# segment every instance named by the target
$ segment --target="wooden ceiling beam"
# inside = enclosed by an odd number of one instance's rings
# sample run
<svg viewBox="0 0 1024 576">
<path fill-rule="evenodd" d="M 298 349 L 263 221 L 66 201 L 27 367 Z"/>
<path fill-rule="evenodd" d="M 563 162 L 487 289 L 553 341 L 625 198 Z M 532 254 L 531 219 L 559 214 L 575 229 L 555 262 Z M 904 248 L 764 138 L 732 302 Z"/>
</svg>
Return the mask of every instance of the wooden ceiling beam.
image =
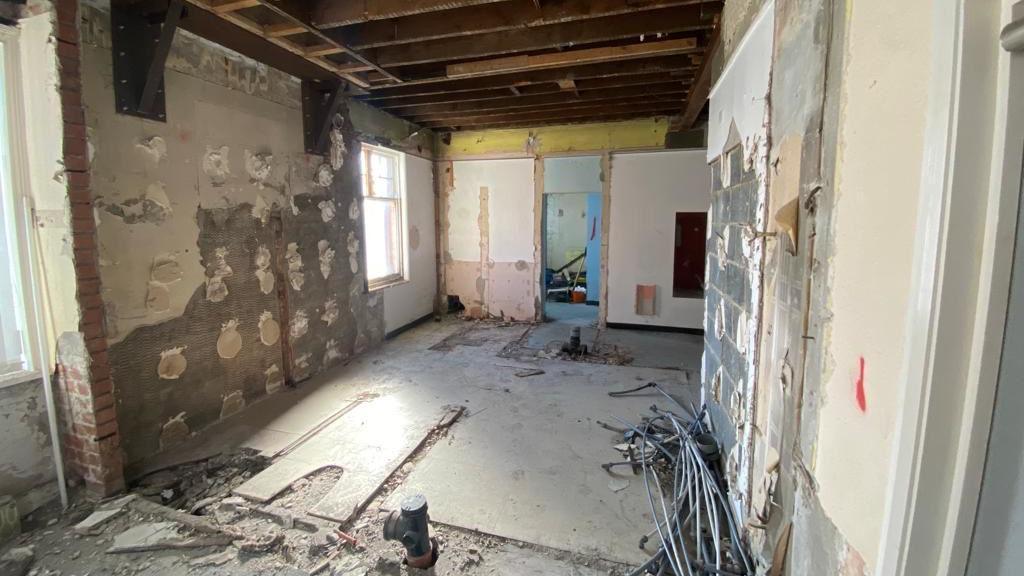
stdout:
<svg viewBox="0 0 1024 576">
<path fill-rule="evenodd" d="M 591 63 L 612 62 L 662 55 L 689 53 L 699 49 L 696 40 L 692 38 L 680 39 L 619 46 L 572 50 L 548 54 L 515 56 L 453 64 L 446 66 L 447 78 L 468 78 L 550 68 L 568 67 Z"/>
<path fill-rule="evenodd" d="M 334 30 L 329 32 L 357 50 L 400 44 L 417 43 L 431 40 L 483 34 L 579 21 L 671 7 L 703 4 L 706 11 L 712 13 L 720 11 L 722 0 L 591 0 L 583 2 L 561 1 L 545 3 L 539 10 L 530 10 L 515 2 L 506 2 L 424 13 L 391 20 L 373 21 Z"/>
<path fill-rule="evenodd" d="M 681 102 L 689 84 L 678 81 L 670 83 L 621 87 L 598 90 L 581 91 L 576 95 L 562 91 L 530 95 L 512 96 L 471 101 L 430 104 L 390 109 L 391 113 L 405 117 L 492 110 L 500 110 L 589 101 L 596 102 L 613 99 L 632 98 L 670 94 L 680 94 L 679 98 Z"/>
<path fill-rule="evenodd" d="M 285 23 L 281 24 L 264 25 L 264 36 L 271 38 L 279 38 L 287 36 L 302 34 L 306 32 L 306 28 L 300 25 L 289 23 Z"/>
<path fill-rule="evenodd" d="M 572 119 L 593 119 L 611 115 L 634 114 L 638 116 L 651 116 L 678 112 L 678 101 L 671 101 L 644 105 L 626 104 L 614 106 L 602 106 L 586 108 L 562 109 L 538 112 L 501 114 L 481 116 L 471 116 L 459 118 L 449 118 L 433 122 L 423 122 L 422 126 L 428 128 L 459 128 L 507 123 L 527 123 L 547 121 L 562 121 Z"/>
<path fill-rule="evenodd" d="M 348 25 L 377 20 L 385 20 L 436 11 L 501 2 L 506 0 L 363 0 L 356 2 L 345 0 L 320 0 L 313 6 L 313 21 L 317 27 L 326 28 Z"/>
<path fill-rule="evenodd" d="M 366 55 L 381 66 L 392 67 L 457 60 L 465 60 L 560 48 L 566 48 L 622 39 L 645 37 L 652 40 L 659 34 L 695 32 L 710 28 L 714 22 L 707 19 L 699 6 L 692 5 L 675 8 L 661 9 L 547 26 L 428 41 L 377 48 L 366 51 Z"/>
<path fill-rule="evenodd" d="M 399 86 L 381 88 L 365 98 L 370 101 L 388 99 L 411 98 L 432 95 L 448 96 L 461 92 L 489 89 L 499 89 L 506 91 L 511 87 L 519 87 L 545 83 L 553 83 L 570 76 L 578 82 L 587 79 L 607 78 L 648 74 L 689 74 L 695 69 L 684 56 L 663 56 L 630 62 L 627 67 L 618 62 L 590 64 L 566 69 L 552 69 L 513 74 L 457 80 L 450 80 L 446 78 L 437 78 L 426 81 L 422 79 L 408 79 Z"/>
<path fill-rule="evenodd" d="M 568 98 L 556 103 L 539 104 L 483 110 L 450 111 L 402 117 L 414 123 L 442 122 L 461 117 L 537 113 L 549 111 L 574 110 L 578 106 L 586 105 L 588 109 L 598 109 L 605 107 L 624 105 L 645 106 L 656 105 L 675 106 L 676 111 L 686 94 L 682 89 L 677 91 L 653 96 L 647 95 L 622 97 L 588 101 Z"/>
<path fill-rule="evenodd" d="M 544 120 L 495 122 L 487 124 L 466 126 L 466 128 L 437 126 L 431 129 L 443 132 L 475 131 L 482 130 L 497 130 L 523 128 L 533 128 L 546 126 L 572 125 L 617 122 L 640 119 L 665 117 L 672 116 L 672 112 L 658 111 L 653 112 L 641 111 L 623 113 L 616 113 L 575 118 L 556 118 Z"/>
<path fill-rule="evenodd" d="M 260 5 L 260 0 L 217 0 L 209 4 L 210 8 L 214 13 L 222 14 L 255 7 Z"/>
<path fill-rule="evenodd" d="M 713 61 L 720 47 L 719 28 L 716 28 L 709 42 L 708 47 L 703 55 L 702 62 L 693 86 L 688 95 L 685 102 L 681 119 L 681 124 L 684 130 L 692 128 L 700 114 L 709 97 L 712 81 L 712 73 Z"/>
</svg>

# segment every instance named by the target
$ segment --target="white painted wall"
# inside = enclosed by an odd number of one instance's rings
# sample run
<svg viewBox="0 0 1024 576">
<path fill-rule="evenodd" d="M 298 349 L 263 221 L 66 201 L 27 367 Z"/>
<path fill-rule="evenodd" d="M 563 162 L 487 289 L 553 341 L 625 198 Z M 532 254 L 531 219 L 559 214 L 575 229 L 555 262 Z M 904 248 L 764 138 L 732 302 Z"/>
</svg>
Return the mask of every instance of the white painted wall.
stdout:
<svg viewBox="0 0 1024 576">
<path fill-rule="evenodd" d="M 845 51 L 845 72 L 842 78 L 833 224 L 833 245 L 829 276 L 831 324 L 825 331 L 824 354 L 829 360 L 821 385 L 817 450 L 806 458 L 819 487 L 819 497 L 824 511 L 870 567 L 876 563 L 892 462 L 891 458 L 905 356 L 906 316 L 914 269 L 914 252 L 931 58 L 931 24 L 935 3 L 925 0 L 907 0 L 897 3 L 856 4 L 847 14 L 846 46 L 834 48 Z M 864 362 L 865 411 L 860 411 L 856 397 L 861 358 Z"/>
<path fill-rule="evenodd" d="M 672 298 L 675 221 L 675 212 L 709 211 L 710 205 L 710 173 L 704 150 L 648 153 L 614 154 L 611 159 L 611 195 L 608 268 L 608 322 L 700 329 L 703 325 L 704 299 Z M 636 284 L 653 284 L 657 286 L 656 316 L 635 315 Z"/>
<path fill-rule="evenodd" d="M 389 333 L 432 313 L 437 287 L 435 217 L 435 205 L 432 161 L 407 154 L 405 162 L 406 176 L 406 249 L 408 273 L 408 281 L 382 290 L 384 306 L 385 332 Z"/>
</svg>

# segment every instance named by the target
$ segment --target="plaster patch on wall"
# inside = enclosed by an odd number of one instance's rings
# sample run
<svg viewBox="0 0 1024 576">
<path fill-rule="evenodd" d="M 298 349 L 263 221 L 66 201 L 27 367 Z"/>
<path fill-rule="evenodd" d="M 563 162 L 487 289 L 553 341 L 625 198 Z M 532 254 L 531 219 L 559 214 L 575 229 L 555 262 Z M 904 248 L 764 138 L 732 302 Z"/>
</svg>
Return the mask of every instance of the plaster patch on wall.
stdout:
<svg viewBox="0 0 1024 576">
<path fill-rule="evenodd" d="M 724 338 L 726 330 L 725 329 L 725 312 L 723 303 L 720 301 L 717 305 L 715 319 L 715 332 L 716 336 L 720 341 Z"/>
<path fill-rule="evenodd" d="M 289 325 L 289 335 L 292 341 L 299 339 L 307 333 L 308 329 L 308 314 L 303 310 L 297 310 Z"/>
<path fill-rule="evenodd" d="M 207 146 L 202 165 L 204 173 L 209 177 L 210 181 L 213 186 L 223 186 L 227 181 L 231 174 L 229 163 L 229 154 L 230 150 L 228 146 L 222 146 L 218 148 Z"/>
<path fill-rule="evenodd" d="M 295 358 L 293 365 L 296 369 L 305 371 L 309 369 L 309 361 L 311 357 L 311 353 L 305 353 Z"/>
<path fill-rule="evenodd" d="M 324 311 L 320 318 L 330 327 L 339 318 L 339 310 L 336 298 L 331 298 L 324 303 Z"/>
<path fill-rule="evenodd" d="M 273 364 L 268 369 L 264 371 L 266 378 L 265 387 L 267 395 L 279 392 L 284 383 L 284 376 L 277 364 Z"/>
<path fill-rule="evenodd" d="M 294 241 L 288 244 L 285 257 L 288 265 L 288 271 L 289 281 L 295 291 L 301 291 L 305 280 L 303 270 L 302 256 L 298 252 L 298 245 Z"/>
<path fill-rule="evenodd" d="M 721 366 L 719 366 L 714 375 L 711 381 L 711 395 L 716 403 L 721 403 L 721 392 L 723 375 Z"/>
<path fill-rule="evenodd" d="M 329 158 L 331 167 L 336 171 L 341 169 L 344 164 L 344 158 L 347 151 L 342 131 L 340 128 L 344 123 L 344 118 L 339 115 L 333 119 L 333 127 L 330 133 L 331 144 Z"/>
<path fill-rule="evenodd" d="M 360 245 L 359 241 L 356 237 L 355 232 L 350 231 L 347 238 L 347 249 L 349 253 L 349 259 L 351 272 L 356 275 L 359 271 L 359 262 L 358 258 L 359 246 Z"/>
<path fill-rule="evenodd" d="M 335 252 L 333 248 L 331 248 L 328 241 L 322 238 L 318 243 L 320 269 L 324 279 L 326 279 L 330 276 L 333 260 L 335 256 Z"/>
<path fill-rule="evenodd" d="M 243 392 L 239 390 L 230 393 L 224 397 L 221 410 L 220 417 L 222 419 L 237 413 L 241 411 L 246 405 Z"/>
<path fill-rule="evenodd" d="M 223 279 L 233 275 L 233 271 L 226 261 L 228 251 L 225 247 L 220 247 L 215 250 L 215 256 L 216 260 L 212 275 L 207 279 L 206 293 L 207 299 L 212 302 L 221 302 L 228 296 L 228 288 Z"/>
<path fill-rule="evenodd" d="M 160 353 L 160 360 L 157 367 L 157 372 L 160 378 L 170 380 L 178 379 L 187 367 L 187 360 L 183 353 L 187 346 L 182 346 L 165 350 Z"/>
<path fill-rule="evenodd" d="M 149 281 L 146 299 L 146 306 L 149 311 L 156 313 L 160 313 L 167 312 L 170 308 L 170 293 L 166 285 L 162 283 Z"/>
<path fill-rule="evenodd" d="M 748 317 L 746 311 L 742 311 L 737 319 L 737 323 L 735 335 L 735 342 L 737 349 L 742 356 L 746 356 L 748 349 L 748 334 L 751 332 Z"/>
<path fill-rule="evenodd" d="M 275 275 L 271 269 L 270 271 L 271 255 L 268 249 L 264 246 L 260 245 L 257 249 L 255 260 L 256 269 L 255 274 L 258 280 L 260 287 L 261 293 L 268 295 L 273 292 L 275 284 Z"/>
<path fill-rule="evenodd" d="M 314 181 L 317 186 L 325 188 L 330 187 L 334 180 L 334 172 L 329 164 L 324 163 L 318 166 L 315 172 Z"/>
<path fill-rule="evenodd" d="M 222 325 L 221 332 L 217 342 L 217 352 L 220 357 L 226 359 L 234 359 L 242 349 L 242 338 L 237 329 L 238 323 L 238 319 L 230 319 Z"/>
<path fill-rule="evenodd" d="M 319 202 L 318 206 L 321 212 L 321 217 L 324 223 L 330 222 L 335 218 L 336 210 L 335 204 L 333 200 L 327 200 Z"/>
<path fill-rule="evenodd" d="M 254 153 L 247 149 L 244 150 L 245 166 L 246 172 L 250 179 L 250 182 L 262 189 L 270 175 L 272 168 L 273 155 L 268 153 Z"/>
<path fill-rule="evenodd" d="M 160 450 L 179 444 L 188 438 L 191 433 L 190 429 L 185 420 L 186 412 L 181 412 L 176 416 L 168 420 L 162 427 L 159 439 Z"/>
<path fill-rule="evenodd" d="M 301 212 L 295 202 L 294 196 L 289 196 L 289 205 L 294 216 L 298 216 Z"/>
<path fill-rule="evenodd" d="M 162 254 L 154 257 L 150 278 L 152 282 L 157 282 L 163 284 L 171 284 L 181 279 L 183 274 L 181 267 L 176 258 L 173 254 Z"/>
<path fill-rule="evenodd" d="M 152 136 L 141 140 L 136 145 L 136 149 L 140 151 L 146 158 L 157 164 L 166 158 L 167 154 L 167 148 L 166 141 L 160 136 Z"/>
<path fill-rule="evenodd" d="M 148 185 L 145 192 L 141 196 L 127 199 L 119 203 L 107 203 L 101 200 L 97 202 L 97 206 L 101 207 L 109 213 L 120 218 L 127 224 L 147 223 L 154 224 L 163 224 L 172 213 L 171 206 L 162 182 L 155 182 Z"/>
<path fill-rule="evenodd" d="M 356 221 L 360 217 L 360 213 L 359 200 L 355 197 L 351 202 L 349 208 L 348 213 L 350 220 Z"/>
<path fill-rule="evenodd" d="M 268 311 L 264 311 L 260 317 L 258 328 L 261 342 L 267 346 L 272 346 L 278 342 L 280 335 L 280 327 L 278 322 L 273 318 L 272 313 Z"/>
</svg>

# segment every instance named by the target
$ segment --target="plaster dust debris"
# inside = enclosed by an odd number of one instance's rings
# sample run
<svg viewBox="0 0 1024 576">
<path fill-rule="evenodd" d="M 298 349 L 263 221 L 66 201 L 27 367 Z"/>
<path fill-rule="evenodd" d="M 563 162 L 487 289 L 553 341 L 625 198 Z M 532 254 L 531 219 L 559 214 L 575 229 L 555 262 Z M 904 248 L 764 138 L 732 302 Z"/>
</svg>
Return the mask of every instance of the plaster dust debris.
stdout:
<svg viewBox="0 0 1024 576">
<path fill-rule="evenodd" d="M 287 245 L 285 258 L 288 266 L 288 273 L 289 281 L 295 291 L 301 291 L 305 281 L 302 258 L 298 251 L 298 247 L 297 243 L 293 242 Z"/>
<path fill-rule="evenodd" d="M 223 186 L 227 181 L 231 174 L 229 163 L 229 156 L 230 150 L 228 146 L 215 147 L 207 146 L 202 165 L 203 170 L 210 180 L 211 184 L 215 186 Z"/>
<path fill-rule="evenodd" d="M 320 269 L 322 275 L 325 280 L 330 276 L 332 268 L 333 260 L 335 256 L 335 252 L 327 240 L 321 239 L 318 243 Z"/>
<path fill-rule="evenodd" d="M 241 350 L 243 342 L 241 336 L 238 331 L 238 319 L 231 319 L 223 324 L 220 335 L 217 342 L 217 350 L 220 357 L 226 359 L 232 359 L 236 357 Z"/>
<path fill-rule="evenodd" d="M 275 276 L 273 272 L 270 268 L 271 262 L 271 255 L 268 249 L 264 246 L 260 245 L 257 249 L 254 263 L 256 267 L 255 274 L 258 280 L 261 292 L 267 295 L 271 294 L 274 290 L 275 282 Z"/>
<path fill-rule="evenodd" d="M 160 378 L 170 380 L 178 379 L 187 367 L 187 360 L 183 353 L 187 346 L 181 346 L 168 349 L 161 352 L 159 362 L 157 368 L 157 372 Z"/>
<path fill-rule="evenodd" d="M 260 317 L 258 328 L 261 342 L 267 346 L 272 346 L 278 342 L 280 335 L 280 328 L 279 324 L 273 317 L 271 311 L 264 311 Z"/>
</svg>

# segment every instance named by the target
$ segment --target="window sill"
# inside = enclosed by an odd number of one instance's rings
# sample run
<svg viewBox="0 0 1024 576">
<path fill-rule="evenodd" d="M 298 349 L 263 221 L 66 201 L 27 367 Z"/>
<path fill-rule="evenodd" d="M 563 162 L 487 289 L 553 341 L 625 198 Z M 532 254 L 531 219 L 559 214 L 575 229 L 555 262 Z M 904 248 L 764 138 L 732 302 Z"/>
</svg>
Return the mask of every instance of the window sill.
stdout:
<svg viewBox="0 0 1024 576">
<path fill-rule="evenodd" d="M 409 279 L 401 276 L 394 277 L 390 277 L 376 280 L 368 285 L 368 292 L 375 292 L 398 286 L 404 284 L 409 283 Z"/>
<path fill-rule="evenodd" d="M 14 386 L 41 379 L 43 375 L 39 372 L 35 371 L 18 371 L 7 374 L 0 375 L 0 388 L 4 388 Z"/>
</svg>

